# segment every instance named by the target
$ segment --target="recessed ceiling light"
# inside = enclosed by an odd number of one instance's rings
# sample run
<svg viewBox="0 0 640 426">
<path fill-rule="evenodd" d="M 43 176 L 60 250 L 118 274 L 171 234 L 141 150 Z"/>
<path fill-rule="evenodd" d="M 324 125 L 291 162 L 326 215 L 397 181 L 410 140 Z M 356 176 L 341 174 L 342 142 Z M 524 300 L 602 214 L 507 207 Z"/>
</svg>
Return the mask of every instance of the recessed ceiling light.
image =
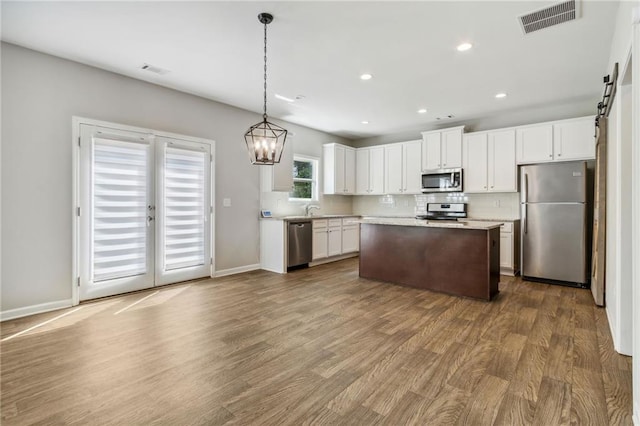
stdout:
<svg viewBox="0 0 640 426">
<path fill-rule="evenodd" d="M 508 95 L 505 93 L 499 93 L 495 95 L 495 98 L 501 99 L 499 98 L 504 98 Z"/>
<path fill-rule="evenodd" d="M 365 121 L 367 120 L 363 121 L 360 123 L 367 125 L 365 124 L 369 124 L 369 121 Z"/>
<path fill-rule="evenodd" d="M 417 110 L 417 113 L 422 114 L 423 114 L 427 113 L 427 109 L 422 108 L 422 109 Z"/>
<path fill-rule="evenodd" d="M 276 98 L 284 101 L 292 103 L 296 100 L 277 94 L 275 94 L 275 96 Z"/>
<path fill-rule="evenodd" d="M 360 75 L 360 79 L 365 80 L 370 80 L 372 77 L 372 75 L 367 73 Z"/>
<path fill-rule="evenodd" d="M 463 43 L 457 46 L 457 50 L 463 52 L 461 51 L 466 51 L 472 48 L 472 44 L 470 43 Z"/>
</svg>

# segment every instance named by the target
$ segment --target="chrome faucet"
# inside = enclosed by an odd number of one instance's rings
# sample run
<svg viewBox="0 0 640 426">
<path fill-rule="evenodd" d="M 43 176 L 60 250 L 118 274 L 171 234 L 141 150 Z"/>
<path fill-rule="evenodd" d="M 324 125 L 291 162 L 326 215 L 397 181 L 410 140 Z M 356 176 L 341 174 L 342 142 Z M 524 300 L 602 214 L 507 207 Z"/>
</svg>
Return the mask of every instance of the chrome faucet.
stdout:
<svg viewBox="0 0 640 426">
<path fill-rule="evenodd" d="M 305 216 L 310 216 L 312 215 L 311 210 L 314 209 L 320 209 L 320 207 L 316 205 L 308 204 L 304 206 L 305 212 Z"/>
</svg>

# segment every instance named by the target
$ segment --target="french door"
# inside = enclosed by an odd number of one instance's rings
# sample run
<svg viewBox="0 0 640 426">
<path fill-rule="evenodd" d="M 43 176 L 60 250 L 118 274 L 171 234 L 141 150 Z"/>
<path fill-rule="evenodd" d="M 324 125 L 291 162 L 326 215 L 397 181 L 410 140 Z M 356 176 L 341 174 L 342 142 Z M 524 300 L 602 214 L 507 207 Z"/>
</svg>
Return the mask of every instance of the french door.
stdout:
<svg viewBox="0 0 640 426">
<path fill-rule="evenodd" d="M 210 276 L 211 254 L 211 148 L 209 144 L 85 124 L 80 124 L 79 220 L 79 299 L 84 300 L 108 296 L 201 277 Z"/>
</svg>

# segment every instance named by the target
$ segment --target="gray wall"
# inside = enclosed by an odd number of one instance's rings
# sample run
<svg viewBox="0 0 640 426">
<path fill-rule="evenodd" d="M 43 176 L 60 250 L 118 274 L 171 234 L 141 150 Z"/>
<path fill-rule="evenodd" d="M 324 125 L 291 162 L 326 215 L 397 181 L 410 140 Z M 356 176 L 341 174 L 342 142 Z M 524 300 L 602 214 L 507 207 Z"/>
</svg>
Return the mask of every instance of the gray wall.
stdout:
<svg viewBox="0 0 640 426">
<path fill-rule="evenodd" d="M 216 270 L 222 270 L 259 263 L 258 214 L 260 204 L 259 169 L 249 163 L 242 135 L 250 125 L 260 120 L 260 115 L 201 98 L 9 44 L 3 43 L 1 55 L 2 126 L 2 246 L 1 311 L 71 299 L 72 227 L 72 165 L 71 116 L 77 116 L 216 140 L 215 188 L 216 192 Z M 301 152 L 319 153 L 321 143 L 346 141 L 325 133 L 287 123 L 286 128 L 295 133 L 295 143 Z M 232 198 L 232 207 L 222 208 L 222 198 Z"/>
<path fill-rule="evenodd" d="M 595 116 L 597 103 L 601 100 L 598 96 L 569 100 L 565 102 L 556 102 L 552 104 L 535 106 L 521 109 L 504 111 L 490 116 L 482 117 L 473 117 L 462 120 L 452 120 L 429 124 L 422 127 L 391 134 L 355 140 L 351 143 L 355 147 L 362 147 L 421 139 L 421 132 L 464 125 L 467 133 L 543 122 L 591 115 Z M 594 88 L 598 88 L 599 82 L 594 82 Z"/>
</svg>

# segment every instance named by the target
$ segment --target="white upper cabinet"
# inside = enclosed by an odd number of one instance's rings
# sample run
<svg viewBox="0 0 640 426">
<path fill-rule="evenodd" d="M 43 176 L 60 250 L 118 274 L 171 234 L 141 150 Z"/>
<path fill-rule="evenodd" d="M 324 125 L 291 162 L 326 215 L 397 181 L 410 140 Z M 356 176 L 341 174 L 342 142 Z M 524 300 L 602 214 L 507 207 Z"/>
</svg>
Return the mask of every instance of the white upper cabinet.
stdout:
<svg viewBox="0 0 640 426">
<path fill-rule="evenodd" d="M 514 129 L 499 131 L 493 131 L 488 133 L 488 190 L 492 192 L 517 192 L 517 175 L 516 152 L 516 138 Z"/>
<path fill-rule="evenodd" d="M 324 175 L 324 183 L 323 192 L 326 194 L 332 194 L 351 195 L 355 193 L 355 170 L 356 166 L 355 161 L 355 149 L 342 145 L 333 143 L 323 145 Z"/>
<path fill-rule="evenodd" d="M 402 194 L 403 190 L 403 145 L 398 143 L 385 146 L 384 148 L 385 166 L 385 170 L 384 174 L 385 178 L 385 193 L 390 194 Z"/>
<path fill-rule="evenodd" d="M 442 132 L 442 151 L 441 155 L 442 163 L 442 168 L 458 168 L 462 166 L 462 139 L 463 127 L 445 131 Z"/>
<path fill-rule="evenodd" d="M 544 124 L 542 125 L 522 127 L 516 129 L 517 155 L 518 164 L 525 163 L 536 163 L 553 161 L 553 133 L 551 124 Z"/>
<path fill-rule="evenodd" d="M 422 156 L 422 140 L 415 141 L 405 142 L 386 145 L 384 149 L 385 163 L 385 193 L 390 194 L 421 194 Z"/>
<path fill-rule="evenodd" d="M 428 170 L 450 168 L 458 168 L 462 166 L 462 135 L 464 126 L 438 131 L 423 132 L 422 163 L 422 170 Z"/>
<path fill-rule="evenodd" d="M 370 187 L 369 184 L 369 164 L 370 150 L 367 148 L 361 148 L 356 150 L 356 194 L 361 194 L 368 195 Z"/>
<path fill-rule="evenodd" d="M 554 123 L 553 127 L 554 149 L 554 160 L 559 161 L 589 159 L 595 158 L 595 123 L 593 117 L 583 117 L 583 118 Z"/>
<path fill-rule="evenodd" d="M 275 164 L 272 166 L 260 166 L 261 170 L 261 190 L 264 192 L 278 191 L 276 192 L 289 192 L 293 190 L 293 157 L 294 155 L 292 142 L 287 142 L 283 151 L 280 162 Z"/>
<path fill-rule="evenodd" d="M 349 147 L 345 149 L 345 179 L 345 192 L 349 194 L 355 194 L 356 170 L 356 150 Z"/>
<path fill-rule="evenodd" d="M 488 179 L 488 158 L 487 133 L 472 133 L 464 135 L 463 148 L 463 176 L 464 180 L 463 187 L 464 192 L 472 193 L 479 192 L 486 192 Z"/>
<path fill-rule="evenodd" d="M 517 192 L 517 167 L 515 159 L 515 130 L 507 130 L 477 133 L 472 133 L 464 135 L 463 151 L 464 191 L 468 193 L 489 192 Z"/>
<path fill-rule="evenodd" d="M 594 159 L 595 155 L 594 116 L 559 121 L 532 126 L 521 127 L 516 129 L 517 151 L 517 163 L 522 164 L 559 161 Z"/>
<path fill-rule="evenodd" d="M 361 148 L 356 150 L 356 194 L 363 195 L 384 194 L 384 147 L 380 146 L 381 147 Z"/>
<path fill-rule="evenodd" d="M 432 170 L 441 168 L 441 136 L 440 132 L 435 132 L 431 133 L 423 133 L 422 165 L 424 170 Z"/>
<path fill-rule="evenodd" d="M 403 145 L 403 172 L 404 170 L 403 191 L 404 194 L 421 194 L 422 188 L 422 181 L 421 177 L 422 173 L 422 140 L 417 140 L 415 141 L 405 142 Z"/>
</svg>

